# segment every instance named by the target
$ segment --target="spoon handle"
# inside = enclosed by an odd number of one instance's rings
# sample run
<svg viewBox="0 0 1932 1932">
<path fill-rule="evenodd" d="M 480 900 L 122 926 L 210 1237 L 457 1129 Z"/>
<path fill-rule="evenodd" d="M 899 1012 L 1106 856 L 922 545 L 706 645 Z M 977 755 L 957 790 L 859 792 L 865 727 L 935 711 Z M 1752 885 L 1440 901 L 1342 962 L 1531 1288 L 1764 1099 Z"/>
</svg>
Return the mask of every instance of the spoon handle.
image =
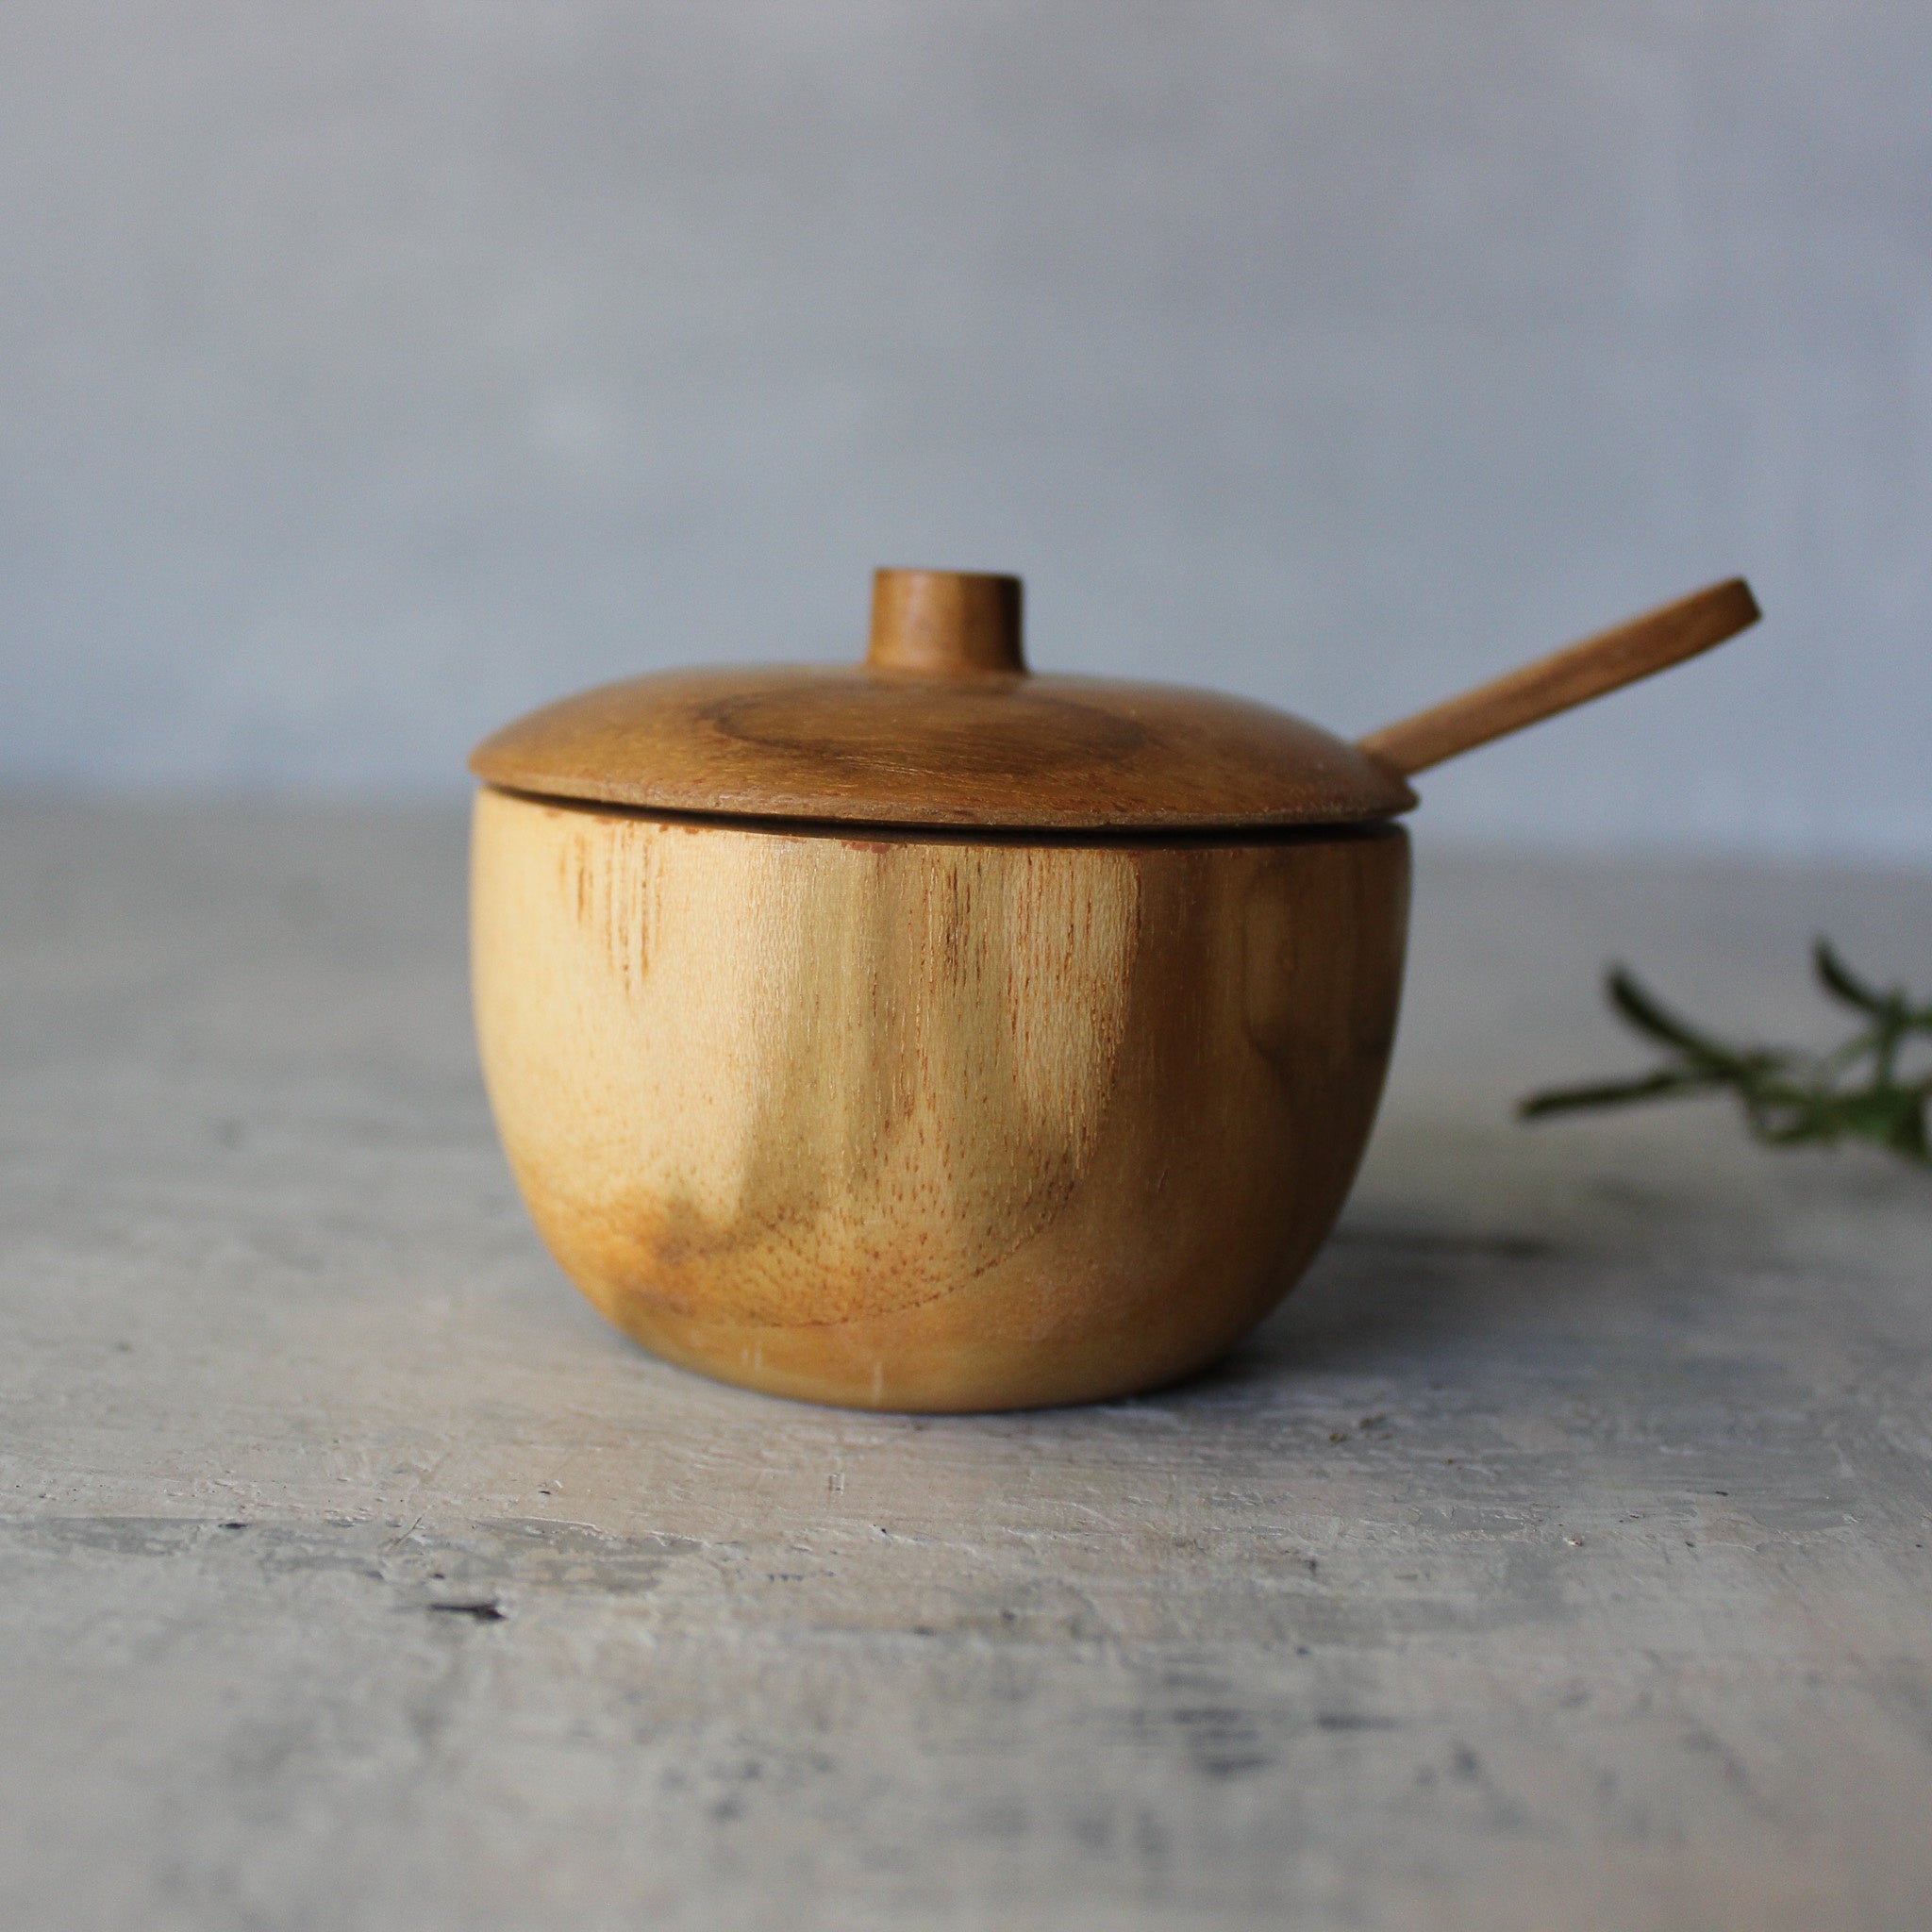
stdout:
<svg viewBox="0 0 1932 1932">
<path fill-rule="evenodd" d="M 1684 660 L 1721 642 L 1756 623 L 1762 614 L 1745 580 L 1736 577 L 1711 586 L 1593 636 L 1416 715 L 1377 730 L 1358 741 L 1360 749 L 1407 776 Z"/>
</svg>

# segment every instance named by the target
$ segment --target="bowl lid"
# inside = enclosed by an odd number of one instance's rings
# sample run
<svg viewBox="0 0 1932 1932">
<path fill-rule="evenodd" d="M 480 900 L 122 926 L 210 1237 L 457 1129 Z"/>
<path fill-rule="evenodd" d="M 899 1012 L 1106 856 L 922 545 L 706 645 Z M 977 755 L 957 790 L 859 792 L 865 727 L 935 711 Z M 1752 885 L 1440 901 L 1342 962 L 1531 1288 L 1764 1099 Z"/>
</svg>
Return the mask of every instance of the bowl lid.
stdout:
<svg viewBox="0 0 1932 1932">
<path fill-rule="evenodd" d="M 1021 581 L 1006 575 L 894 570 L 876 573 L 870 650 L 862 666 L 676 670 L 609 684 L 538 709 L 487 739 L 471 757 L 472 771 L 494 787 L 540 796 L 675 812 L 894 825 L 1057 830 L 1182 831 L 1356 822 L 1391 816 L 1414 805 L 1414 794 L 1392 768 L 1314 725 L 1261 704 L 1179 687 L 1027 673 L 1021 651 Z"/>
</svg>

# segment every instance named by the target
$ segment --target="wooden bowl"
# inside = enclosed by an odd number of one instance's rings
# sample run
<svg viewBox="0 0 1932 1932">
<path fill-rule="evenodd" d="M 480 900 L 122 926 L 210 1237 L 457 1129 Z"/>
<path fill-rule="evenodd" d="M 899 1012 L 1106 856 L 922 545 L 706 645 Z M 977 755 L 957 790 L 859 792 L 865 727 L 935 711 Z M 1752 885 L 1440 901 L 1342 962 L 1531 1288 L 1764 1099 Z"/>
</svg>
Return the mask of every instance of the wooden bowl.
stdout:
<svg viewBox="0 0 1932 1932">
<path fill-rule="evenodd" d="M 1013 579 L 882 572 L 871 658 L 862 672 L 675 674 L 591 693 L 523 721 L 479 749 L 473 867 L 475 993 L 483 1067 L 507 1153 L 539 1230 L 565 1271 L 609 1319 L 658 1355 L 725 1380 L 786 1395 L 862 1407 L 971 1411 L 1099 1399 L 1153 1388 L 1211 1363 L 1274 1307 L 1338 1217 L 1371 1129 L 1397 1022 L 1409 878 L 1400 748 L 1366 753 L 1282 714 L 1202 694 L 1024 675 Z"/>
<path fill-rule="evenodd" d="M 1211 1362 L 1274 1306 L 1329 1232 L 1371 1128 L 1396 1024 L 1408 884 L 1407 840 L 1394 825 L 1246 843 L 1071 845 L 750 829 L 558 805 L 484 790 L 475 806 L 474 861 L 475 996 L 487 1080 L 510 1162 L 537 1224 L 560 1265 L 608 1318 L 658 1355 L 736 1383 L 826 1402 L 900 1409 L 987 1409 L 1087 1400 L 1143 1390 Z"/>
</svg>

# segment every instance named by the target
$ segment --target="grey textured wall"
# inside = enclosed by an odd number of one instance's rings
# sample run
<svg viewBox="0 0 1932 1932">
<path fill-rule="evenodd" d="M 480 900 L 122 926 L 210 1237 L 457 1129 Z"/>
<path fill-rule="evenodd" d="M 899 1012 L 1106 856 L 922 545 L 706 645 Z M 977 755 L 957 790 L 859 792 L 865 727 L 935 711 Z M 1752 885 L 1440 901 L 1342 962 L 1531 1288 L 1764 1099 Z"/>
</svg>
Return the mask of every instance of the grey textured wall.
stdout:
<svg viewBox="0 0 1932 1932">
<path fill-rule="evenodd" d="M 1915 0 L 25 0 L 0 10 L 0 778 L 15 783 L 454 789 L 468 741 L 527 703 L 590 681 L 686 658 L 851 655 L 874 562 L 950 563 L 1026 573 L 1036 662 L 1211 681 L 1357 730 L 1706 577 L 1747 570 L 1773 622 L 1726 654 L 1429 781 L 1438 830 L 1571 843 L 1675 841 L 1932 857 L 1932 8 Z"/>
</svg>

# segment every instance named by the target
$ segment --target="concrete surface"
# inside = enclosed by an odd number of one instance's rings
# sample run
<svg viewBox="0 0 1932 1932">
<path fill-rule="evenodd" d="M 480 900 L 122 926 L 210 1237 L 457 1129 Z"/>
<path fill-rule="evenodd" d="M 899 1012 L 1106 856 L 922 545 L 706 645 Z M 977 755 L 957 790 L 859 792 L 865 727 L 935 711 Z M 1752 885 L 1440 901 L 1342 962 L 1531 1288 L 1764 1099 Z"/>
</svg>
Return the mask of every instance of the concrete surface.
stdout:
<svg viewBox="0 0 1932 1932">
<path fill-rule="evenodd" d="M 536 1247 L 494 1148 L 465 1030 L 459 824 L 445 814 L 12 806 L 0 810 L 0 1921 L 25 1928 L 1880 1928 L 1923 1924 L 1932 1872 L 1932 1182 L 1869 1155 L 1774 1157 L 1747 1146 L 1721 1109 L 1527 1130 L 1507 1116 L 1524 1086 L 1641 1062 L 1596 1010 L 1595 970 L 1620 949 L 1687 1006 L 1819 1038 L 1800 949 L 1825 924 L 1875 975 L 1926 977 L 1932 881 L 1894 876 L 1596 869 L 1459 860 L 1424 845 L 1412 1000 L 1385 1121 L 1343 1230 L 1301 1292 L 1224 1372 L 1153 1399 L 1037 1416 L 919 1421 L 818 1411 L 713 1386 L 658 1364 L 599 1324 Z"/>
</svg>

